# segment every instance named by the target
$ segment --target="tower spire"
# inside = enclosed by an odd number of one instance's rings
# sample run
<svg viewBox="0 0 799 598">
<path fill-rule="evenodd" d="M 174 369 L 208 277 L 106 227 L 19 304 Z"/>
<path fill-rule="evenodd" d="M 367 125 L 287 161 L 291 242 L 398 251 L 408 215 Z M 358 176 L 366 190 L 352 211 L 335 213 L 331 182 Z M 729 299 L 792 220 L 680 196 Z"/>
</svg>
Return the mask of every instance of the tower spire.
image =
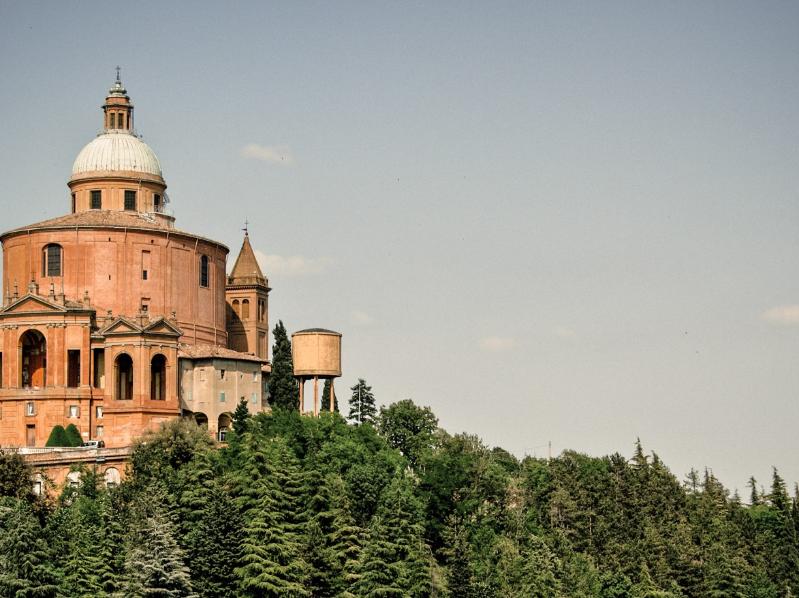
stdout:
<svg viewBox="0 0 799 598">
<path fill-rule="evenodd" d="M 103 127 L 106 131 L 110 130 L 126 132 L 131 132 L 133 128 L 133 106 L 125 88 L 121 80 L 121 70 L 120 66 L 115 66 L 116 78 L 108 93 L 103 109 L 104 113 L 104 122 Z"/>
</svg>

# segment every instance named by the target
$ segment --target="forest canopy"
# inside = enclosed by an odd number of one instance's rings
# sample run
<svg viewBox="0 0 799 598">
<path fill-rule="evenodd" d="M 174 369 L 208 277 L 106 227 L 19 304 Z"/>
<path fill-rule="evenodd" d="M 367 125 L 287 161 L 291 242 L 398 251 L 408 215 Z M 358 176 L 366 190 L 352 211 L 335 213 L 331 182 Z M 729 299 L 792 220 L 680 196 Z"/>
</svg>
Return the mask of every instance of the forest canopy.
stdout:
<svg viewBox="0 0 799 598">
<path fill-rule="evenodd" d="M 215 446 L 205 430 L 188 421 L 174 421 L 137 443 L 125 482 L 107 489 L 92 469 L 83 469 L 80 484 L 48 499 L 32 496 L 28 467 L 15 455 L 0 455 L 0 596 L 327 596 L 580 597 L 615 598 L 721 597 L 774 598 L 799 594 L 799 505 L 775 470 L 766 492 L 753 479 L 746 501 L 726 490 L 710 471 L 693 472 L 678 480 L 660 459 L 637 443 L 631 456 L 592 457 L 567 450 L 552 460 L 528 457 L 520 461 L 503 449 L 486 447 L 475 435 L 445 433 L 430 410 L 403 400 L 378 412 L 373 423 L 349 424 L 337 412 L 310 418 L 282 409 L 252 417 L 240 411 L 226 446 Z"/>
</svg>

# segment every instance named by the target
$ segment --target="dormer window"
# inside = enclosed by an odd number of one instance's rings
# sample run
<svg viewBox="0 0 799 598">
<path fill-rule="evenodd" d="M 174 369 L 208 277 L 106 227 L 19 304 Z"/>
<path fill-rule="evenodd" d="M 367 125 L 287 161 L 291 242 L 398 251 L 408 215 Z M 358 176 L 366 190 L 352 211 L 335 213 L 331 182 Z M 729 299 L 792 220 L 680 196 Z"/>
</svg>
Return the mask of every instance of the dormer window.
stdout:
<svg viewBox="0 0 799 598">
<path fill-rule="evenodd" d="M 43 276 L 48 277 L 58 277 L 62 276 L 62 246 L 55 244 L 48 244 L 43 248 L 42 265 Z"/>
<path fill-rule="evenodd" d="M 129 211 L 136 211 L 136 191 L 130 190 L 124 190 L 124 210 Z"/>
</svg>

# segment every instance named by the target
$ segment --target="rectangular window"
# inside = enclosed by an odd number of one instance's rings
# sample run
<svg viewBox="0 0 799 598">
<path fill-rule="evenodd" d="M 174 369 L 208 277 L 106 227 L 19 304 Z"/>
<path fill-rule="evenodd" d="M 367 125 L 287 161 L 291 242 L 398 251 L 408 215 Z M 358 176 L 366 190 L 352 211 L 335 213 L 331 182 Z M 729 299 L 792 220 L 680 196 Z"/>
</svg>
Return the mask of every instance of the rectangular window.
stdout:
<svg viewBox="0 0 799 598">
<path fill-rule="evenodd" d="M 57 277 L 62 275 L 61 269 L 62 257 L 62 246 L 55 244 L 50 244 L 45 246 L 43 256 L 43 272 L 46 277 Z"/>
<path fill-rule="evenodd" d="M 148 280 L 148 272 L 150 268 L 151 256 L 151 252 L 147 250 L 142 250 L 141 260 L 142 280 Z"/>
<path fill-rule="evenodd" d="M 74 213 L 76 212 L 76 194 L 72 192 L 71 197 L 71 212 Z"/>
<path fill-rule="evenodd" d="M 97 425 L 95 428 L 95 437 L 99 439 L 99 438 L 103 438 L 104 434 L 104 426 L 102 425 Z"/>
<path fill-rule="evenodd" d="M 79 407 L 76 405 L 70 405 L 69 408 L 69 412 L 68 417 L 71 418 L 78 418 L 79 416 Z"/>
<path fill-rule="evenodd" d="M 153 198 L 154 210 L 154 211 L 159 212 L 161 211 L 161 195 L 159 194 L 154 194 Z"/>
<path fill-rule="evenodd" d="M 120 113 L 118 116 L 118 125 L 120 129 L 124 129 L 125 127 L 125 113 Z"/>
<path fill-rule="evenodd" d="M 105 370 L 104 349 L 93 349 L 93 379 L 92 384 L 94 388 L 104 388 L 105 376 Z"/>
<path fill-rule="evenodd" d="M 257 371 L 253 371 L 252 374 L 252 380 L 253 382 L 257 382 L 258 380 L 258 373 Z"/>
<path fill-rule="evenodd" d="M 103 406 L 96 406 L 95 409 L 95 416 L 98 420 L 103 418 Z"/>
<path fill-rule="evenodd" d="M 116 114 L 112 112 L 111 114 L 110 112 L 110 128 L 112 129 L 116 128 Z"/>
<path fill-rule="evenodd" d="M 100 190 L 90 190 L 91 205 L 91 209 L 102 209 L 101 192 Z"/>
<path fill-rule="evenodd" d="M 141 313 L 145 314 L 149 312 L 149 307 L 150 299 L 148 298 L 141 298 Z"/>
<path fill-rule="evenodd" d="M 128 190 L 124 190 L 124 210 L 129 211 L 136 211 L 136 191 Z"/>
<path fill-rule="evenodd" d="M 257 393 L 253 392 L 252 394 L 251 392 L 251 401 L 253 405 L 257 404 Z"/>
<path fill-rule="evenodd" d="M 80 350 L 68 350 L 67 353 L 68 360 L 67 369 L 67 386 L 70 388 L 77 388 L 80 384 Z"/>
<path fill-rule="evenodd" d="M 35 415 L 35 406 L 34 402 L 31 401 L 26 403 L 26 414 L 27 416 L 31 416 Z"/>
<path fill-rule="evenodd" d="M 199 373 L 199 377 L 200 381 L 205 381 L 206 379 L 206 373 L 205 368 L 200 368 Z"/>
<path fill-rule="evenodd" d="M 226 370 L 225 369 L 221 369 L 220 372 L 220 379 L 223 380 L 225 379 Z"/>
<path fill-rule="evenodd" d="M 224 390 L 223 392 L 220 392 L 219 397 L 219 401 L 221 402 L 225 402 L 226 398 Z"/>
</svg>

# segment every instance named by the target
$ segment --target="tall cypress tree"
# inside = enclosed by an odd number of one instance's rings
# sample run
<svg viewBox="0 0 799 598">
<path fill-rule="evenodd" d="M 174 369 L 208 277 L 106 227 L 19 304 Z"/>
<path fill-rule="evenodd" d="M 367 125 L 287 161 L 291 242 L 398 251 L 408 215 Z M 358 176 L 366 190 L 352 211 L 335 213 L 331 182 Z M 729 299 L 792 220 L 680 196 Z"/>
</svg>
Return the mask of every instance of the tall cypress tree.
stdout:
<svg viewBox="0 0 799 598">
<path fill-rule="evenodd" d="M 351 388 L 350 409 L 348 417 L 349 421 L 357 424 L 366 423 L 374 424 L 377 412 L 375 404 L 375 399 L 372 391 L 372 387 L 367 385 L 364 379 L 359 378 L 357 383 Z"/>
<path fill-rule="evenodd" d="M 273 329 L 274 344 L 272 350 L 273 357 L 272 370 L 269 381 L 269 390 L 270 396 L 269 401 L 271 408 L 292 409 L 298 409 L 299 396 L 297 383 L 294 377 L 291 344 L 286 330 L 281 319 Z"/>
</svg>

